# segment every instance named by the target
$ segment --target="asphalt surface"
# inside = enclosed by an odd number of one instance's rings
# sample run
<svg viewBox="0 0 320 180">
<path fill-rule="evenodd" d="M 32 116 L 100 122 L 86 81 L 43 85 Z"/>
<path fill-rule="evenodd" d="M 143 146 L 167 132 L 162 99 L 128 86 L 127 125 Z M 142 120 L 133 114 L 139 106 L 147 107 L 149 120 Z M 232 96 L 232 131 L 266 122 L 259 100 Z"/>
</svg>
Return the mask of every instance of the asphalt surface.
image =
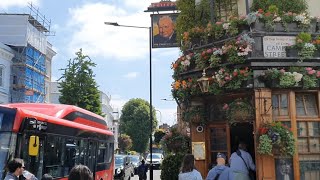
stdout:
<svg viewBox="0 0 320 180">
<path fill-rule="evenodd" d="M 161 170 L 153 170 L 153 180 L 162 180 L 160 178 Z M 135 175 L 135 176 L 130 179 L 132 180 L 139 180 L 139 179 L 138 175 Z M 147 176 L 147 180 L 150 180 L 149 176 L 149 172 L 148 170 Z"/>
</svg>

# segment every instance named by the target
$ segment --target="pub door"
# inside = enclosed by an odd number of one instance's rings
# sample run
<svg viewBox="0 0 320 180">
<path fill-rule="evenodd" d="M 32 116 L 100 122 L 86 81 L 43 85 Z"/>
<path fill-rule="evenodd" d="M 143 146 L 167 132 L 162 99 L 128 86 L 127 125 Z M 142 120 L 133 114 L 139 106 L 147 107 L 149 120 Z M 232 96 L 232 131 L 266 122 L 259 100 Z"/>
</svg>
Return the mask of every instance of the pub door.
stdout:
<svg viewBox="0 0 320 180">
<path fill-rule="evenodd" d="M 248 122 L 243 122 L 245 123 L 237 123 L 233 125 L 230 125 L 230 137 L 231 149 L 231 153 L 235 152 L 238 148 L 239 141 L 242 141 L 246 143 L 247 145 L 247 150 L 251 155 L 254 162 L 255 162 L 254 139 L 254 133 L 253 135 L 254 129 L 253 124 Z"/>
</svg>

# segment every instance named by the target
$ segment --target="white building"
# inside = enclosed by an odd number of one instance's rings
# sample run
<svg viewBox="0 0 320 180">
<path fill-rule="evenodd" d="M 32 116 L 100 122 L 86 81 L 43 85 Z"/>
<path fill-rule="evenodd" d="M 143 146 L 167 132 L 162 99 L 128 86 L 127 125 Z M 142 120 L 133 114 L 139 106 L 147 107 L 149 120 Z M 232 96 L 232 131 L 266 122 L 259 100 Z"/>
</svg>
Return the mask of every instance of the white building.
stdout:
<svg viewBox="0 0 320 180">
<path fill-rule="evenodd" d="M 5 45 L 0 42 L 0 104 L 6 103 L 10 102 L 10 77 L 11 71 L 12 59 L 14 55 L 12 49 L 9 47 Z"/>
</svg>

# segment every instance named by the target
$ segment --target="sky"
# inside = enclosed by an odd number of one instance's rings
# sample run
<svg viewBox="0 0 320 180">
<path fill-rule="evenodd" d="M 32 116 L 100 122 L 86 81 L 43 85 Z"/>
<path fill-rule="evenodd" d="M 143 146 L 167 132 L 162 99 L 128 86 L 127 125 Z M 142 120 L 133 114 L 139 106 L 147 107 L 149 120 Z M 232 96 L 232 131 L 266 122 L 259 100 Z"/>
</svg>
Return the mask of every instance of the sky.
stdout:
<svg viewBox="0 0 320 180">
<path fill-rule="evenodd" d="M 56 34 L 53 36 L 48 36 L 48 40 L 52 45 L 57 54 L 53 59 L 52 66 L 52 79 L 56 80 L 60 78 L 62 73 L 59 69 L 66 67 L 68 60 L 74 58 L 77 51 L 82 48 L 84 54 L 88 55 L 97 65 L 93 68 L 96 80 L 100 90 L 111 96 L 111 105 L 115 108 L 121 109 L 124 104 L 129 100 L 133 98 L 141 98 L 149 101 L 149 38 L 148 29 L 143 29 L 107 26 L 103 22 L 116 22 L 121 25 L 128 25 L 149 27 L 151 23 L 150 13 L 143 12 L 153 2 L 159 2 L 160 0 L 69 0 L 62 1 L 47 0 L 0 0 L 0 13 L 29 13 L 28 4 L 30 1 L 47 19 L 51 20 L 51 31 Z M 172 125 L 176 123 L 176 102 L 172 100 L 171 90 L 172 76 L 173 71 L 170 67 L 172 62 L 176 60 L 180 54 L 180 50 L 177 48 L 152 49 L 152 103 L 157 111 L 157 118 L 160 124 L 165 123 Z"/>
</svg>

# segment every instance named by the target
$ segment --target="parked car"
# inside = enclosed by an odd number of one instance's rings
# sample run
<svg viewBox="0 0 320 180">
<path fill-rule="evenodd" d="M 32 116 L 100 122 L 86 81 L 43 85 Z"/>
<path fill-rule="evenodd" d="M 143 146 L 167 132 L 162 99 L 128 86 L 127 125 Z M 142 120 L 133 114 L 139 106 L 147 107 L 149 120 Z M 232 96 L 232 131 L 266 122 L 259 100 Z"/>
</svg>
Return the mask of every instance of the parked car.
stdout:
<svg viewBox="0 0 320 180">
<path fill-rule="evenodd" d="M 152 165 L 154 168 L 155 169 L 159 169 L 161 165 L 164 158 L 163 154 L 159 153 L 152 153 Z M 150 155 L 149 153 L 146 159 L 146 162 L 149 167 L 151 163 L 150 159 Z"/>
<path fill-rule="evenodd" d="M 126 180 L 130 180 L 130 178 L 134 176 L 134 169 L 132 164 L 131 161 L 130 157 L 126 155 L 115 155 L 115 166 L 114 179 Z"/>
<path fill-rule="evenodd" d="M 140 156 L 136 155 L 132 155 L 128 156 L 130 157 L 132 164 L 134 168 L 134 174 L 137 175 L 138 173 L 138 168 L 141 162 L 140 161 Z"/>
</svg>

